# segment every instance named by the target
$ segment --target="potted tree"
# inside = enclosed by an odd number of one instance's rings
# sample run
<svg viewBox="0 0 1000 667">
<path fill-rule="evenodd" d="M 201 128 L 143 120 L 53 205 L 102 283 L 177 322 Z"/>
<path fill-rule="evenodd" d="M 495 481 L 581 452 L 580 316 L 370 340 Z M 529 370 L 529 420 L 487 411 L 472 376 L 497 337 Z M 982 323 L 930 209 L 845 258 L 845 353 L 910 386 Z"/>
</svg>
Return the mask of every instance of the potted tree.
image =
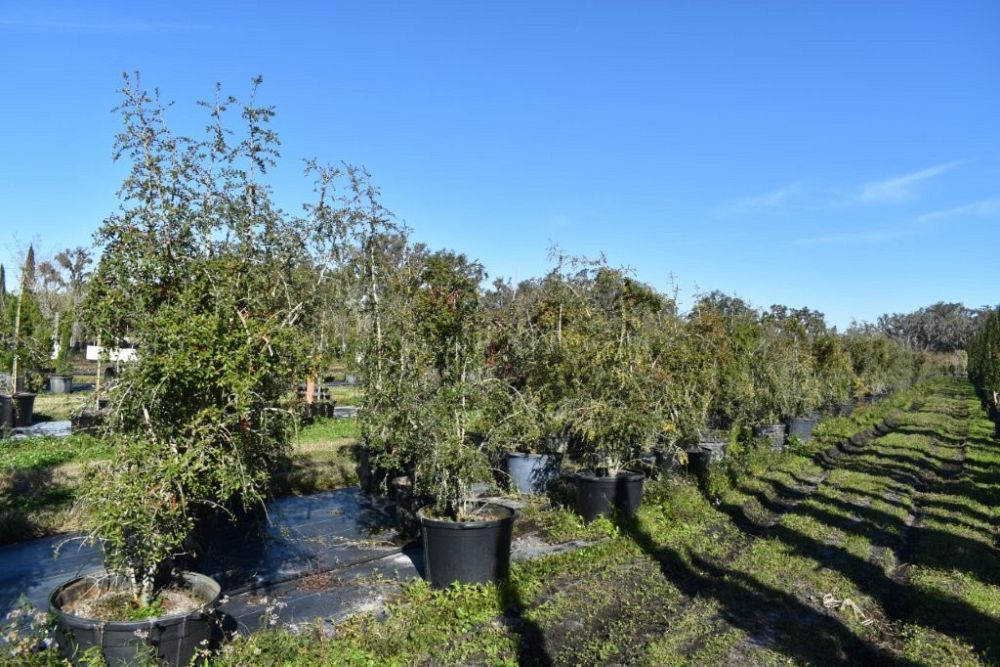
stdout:
<svg viewBox="0 0 1000 667">
<path fill-rule="evenodd" d="M 11 369 L 8 399 L 11 403 L 12 427 L 27 427 L 33 424 L 33 410 L 36 393 L 31 389 L 36 389 L 40 381 L 37 371 L 49 356 L 50 348 L 50 337 L 38 303 L 34 297 L 35 269 L 34 250 L 30 245 L 22 268 L 20 290 L 16 299 L 6 299 L 8 312 L 7 318 L 12 324 L 10 332 L 10 344 L 7 354 Z"/>
<path fill-rule="evenodd" d="M 72 365 L 70 359 L 73 317 L 57 317 L 58 344 L 56 353 L 54 373 L 49 376 L 49 388 L 52 393 L 62 394 L 71 393 L 73 384 Z"/>
<path fill-rule="evenodd" d="M 854 377 L 850 357 L 844 348 L 841 338 L 836 333 L 828 332 L 814 339 L 812 350 L 815 371 L 817 376 L 822 404 L 833 416 L 848 416 L 852 413 L 854 405 L 851 399 L 851 390 Z"/>
<path fill-rule="evenodd" d="M 82 500 L 92 516 L 90 540 L 104 548 L 106 573 L 65 583 L 54 591 L 49 602 L 59 624 L 60 647 L 68 655 L 93 646 L 115 664 L 135 664 L 137 656 L 153 651 L 159 661 L 185 666 L 211 633 L 212 609 L 220 591 L 217 583 L 187 570 L 199 553 L 193 530 L 202 517 L 260 507 L 267 493 L 271 470 L 286 457 L 293 425 L 294 379 L 305 374 L 311 352 L 303 324 L 309 321 L 314 274 L 305 269 L 313 264 L 302 241 L 310 232 L 310 221 L 289 218 L 270 203 L 269 191 L 257 178 L 271 164 L 277 137 L 265 126 L 273 112 L 247 103 L 238 110 L 246 122 L 245 139 L 235 144 L 224 123 L 230 103 L 223 97 L 208 105 L 215 127 L 204 140 L 177 138 L 168 130 L 160 104 L 127 76 L 120 109 L 125 128 L 116 140 L 116 156 L 128 158 L 132 167 L 121 188 L 121 209 L 104 221 L 96 236 L 104 251 L 83 308 L 88 323 L 105 342 L 127 338 L 137 346 L 137 359 L 123 367 L 118 383 L 111 389 L 107 427 L 116 452 L 108 461 L 93 463 Z"/>
<path fill-rule="evenodd" d="M 434 587 L 499 580 L 508 575 L 514 509 L 476 500 L 473 485 L 488 482 L 492 474 L 482 422 L 489 380 L 483 371 L 485 352 L 484 320 L 479 285 L 483 277 L 482 267 L 460 255 L 439 251 L 393 272 L 385 264 L 369 272 L 370 286 L 371 331 L 361 365 L 366 407 L 361 413 L 362 433 L 374 452 L 393 452 L 394 463 L 406 469 L 414 497 L 421 500 L 417 515 L 422 530 L 425 576 Z"/>
<path fill-rule="evenodd" d="M 654 447 L 664 426 L 661 386 L 652 370 L 655 360 L 649 336 L 644 333 L 668 309 L 665 299 L 649 287 L 636 282 L 621 271 L 599 264 L 590 271 L 586 282 L 587 316 L 578 320 L 577 329 L 569 339 L 569 357 L 578 366 L 580 379 L 579 392 L 571 399 L 570 428 L 575 437 L 573 453 L 586 467 L 572 476 L 576 491 L 576 510 L 589 521 L 616 511 L 631 515 L 641 503 L 644 475 L 629 469 Z"/>
<path fill-rule="evenodd" d="M 503 463 L 511 489 L 519 493 L 536 495 L 545 493 L 558 478 L 569 439 L 568 420 L 569 394 L 578 383 L 579 370 L 568 355 L 569 347 L 564 332 L 572 331 L 578 318 L 583 315 L 583 303 L 571 277 L 564 274 L 561 263 L 542 278 L 522 282 L 515 289 L 503 281 L 497 281 L 494 289 L 486 295 L 491 317 L 487 362 L 492 376 L 496 381 L 492 388 L 490 440 L 504 456 Z"/>
<path fill-rule="evenodd" d="M 526 495 L 544 495 L 559 478 L 566 441 L 562 436 L 563 422 L 556 411 L 549 412 L 542 403 L 539 396 L 527 388 L 519 390 L 503 382 L 496 382 L 491 389 L 487 409 L 490 426 L 488 440 L 493 449 L 503 453 L 507 480 L 512 491 Z"/>
<path fill-rule="evenodd" d="M 813 369 L 813 360 L 809 340 L 811 333 L 809 325 L 813 320 L 802 315 L 803 311 L 791 311 L 779 305 L 763 316 L 757 354 L 754 359 L 755 402 L 758 414 L 758 423 L 772 423 L 776 420 L 785 419 L 786 433 L 803 441 L 810 439 L 812 429 L 818 421 L 819 385 Z"/>
</svg>

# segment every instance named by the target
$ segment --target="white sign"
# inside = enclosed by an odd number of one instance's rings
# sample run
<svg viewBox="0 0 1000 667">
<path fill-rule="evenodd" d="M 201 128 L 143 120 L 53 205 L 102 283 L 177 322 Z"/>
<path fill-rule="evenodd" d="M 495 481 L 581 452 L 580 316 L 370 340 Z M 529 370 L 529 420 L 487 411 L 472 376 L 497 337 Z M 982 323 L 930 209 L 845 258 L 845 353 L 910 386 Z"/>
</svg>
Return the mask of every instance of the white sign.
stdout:
<svg viewBox="0 0 1000 667">
<path fill-rule="evenodd" d="M 136 360 L 136 348 L 119 348 L 107 349 L 94 345 L 88 345 L 86 352 L 86 359 L 90 361 L 96 361 L 100 360 L 103 353 L 107 353 L 107 360 L 114 362 L 127 362 Z"/>
</svg>

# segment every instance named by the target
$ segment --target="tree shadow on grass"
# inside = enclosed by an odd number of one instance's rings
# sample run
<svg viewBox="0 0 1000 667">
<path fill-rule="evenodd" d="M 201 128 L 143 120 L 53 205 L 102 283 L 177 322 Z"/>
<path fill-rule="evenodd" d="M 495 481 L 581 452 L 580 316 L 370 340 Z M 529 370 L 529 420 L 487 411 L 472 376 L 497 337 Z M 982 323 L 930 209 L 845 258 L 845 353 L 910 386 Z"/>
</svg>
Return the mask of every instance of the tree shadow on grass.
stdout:
<svg viewBox="0 0 1000 667">
<path fill-rule="evenodd" d="M 888 577 L 881 566 L 858 557 L 842 547 L 817 541 L 780 523 L 767 528 L 748 520 L 739 505 L 723 505 L 718 508 L 728 515 L 739 529 L 751 535 L 778 539 L 796 554 L 815 561 L 849 579 L 857 589 L 876 599 L 892 621 L 916 622 L 941 632 L 963 638 L 985 654 L 992 661 L 1000 661 L 1000 623 L 955 596 L 918 589 Z M 962 563 L 972 568 L 969 573 L 988 584 L 996 581 L 996 568 L 992 567 L 990 549 L 983 544 L 938 531 L 917 528 L 910 540 L 915 543 L 925 540 L 924 545 L 936 540 L 946 544 L 955 544 L 956 555 L 962 554 Z M 831 526 L 840 524 L 841 529 L 845 528 L 839 518 L 810 507 L 809 514 L 817 520 Z M 854 534 L 873 537 L 862 522 L 850 527 Z M 924 564 L 924 558 L 918 556 L 916 563 Z M 800 506 L 795 512 L 803 511 Z M 880 539 L 872 542 L 885 542 Z"/>
<path fill-rule="evenodd" d="M 616 522 L 622 533 L 634 541 L 646 555 L 656 561 L 663 575 L 689 597 L 712 598 L 720 603 L 722 615 L 728 623 L 749 635 L 754 643 L 771 648 L 802 664 L 819 665 L 841 664 L 858 665 L 883 665 L 892 664 L 916 667 L 917 663 L 898 659 L 883 649 L 860 638 L 839 620 L 804 604 L 788 593 L 773 588 L 743 573 L 720 566 L 698 557 L 687 562 L 678 551 L 659 545 L 637 517 L 619 517 Z"/>
<path fill-rule="evenodd" d="M 517 636 L 517 664 L 523 667 L 552 667 L 553 662 L 547 651 L 544 633 L 540 625 L 525 616 L 526 604 L 521 592 L 515 580 L 509 577 L 497 585 L 500 606 L 504 611 L 502 621 L 510 632 Z"/>
</svg>

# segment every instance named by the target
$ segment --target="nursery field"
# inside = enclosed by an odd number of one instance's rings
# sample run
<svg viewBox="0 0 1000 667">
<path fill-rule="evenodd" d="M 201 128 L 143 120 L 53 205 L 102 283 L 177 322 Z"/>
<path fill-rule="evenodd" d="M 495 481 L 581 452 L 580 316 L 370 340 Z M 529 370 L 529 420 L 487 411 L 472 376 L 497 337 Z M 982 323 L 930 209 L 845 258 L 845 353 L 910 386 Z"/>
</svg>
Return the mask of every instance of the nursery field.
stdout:
<svg viewBox="0 0 1000 667">
<path fill-rule="evenodd" d="M 971 386 L 964 381 L 942 380 L 898 394 L 847 419 L 824 419 L 813 442 L 780 455 L 745 456 L 742 470 L 720 464 L 702 485 L 683 475 L 650 484 L 642 507 L 633 519 L 601 520 L 586 526 L 568 512 L 533 506 L 522 511 L 518 534 L 533 533 L 549 541 L 583 540 L 584 548 L 515 564 L 509 582 L 498 586 L 458 586 L 436 593 L 423 582 L 408 583 L 386 609 L 354 617 L 337 626 L 332 638 L 309 630 L 295 634 L 281 628 L 256 634 L 226 647 L 216 664 L 539 665 L 976 665 L 1000 663 L 1000 567 L 995 546 L 995 509 L 1000 502 L 1000 457 L 994 431 Z"/>
<path fill-rule="evenodd" d="M 85 517 L 75 506 L 85 464 L 110 458 L 112 448 L 100 439 L 86 434 L 75 434 L 65 438 L 39 437 L 16 441 L 5 441 L 0 450 L 0 545 L 49 534 L 85 530 L 87 526 Z M 296 495 L 353 485 L 357 479 L 352 449 L 357 443 L 358 427 L 355 419 L 321 419 L 298 430 L 294 441 L 292 458 L 274 475 L 275 492 L 282 495 Z M 54 419 L 86 400 L 86 395 L 77 393 L 61 395 L 40 394 L 36 400 L 42 419 Z"/>
</svg>

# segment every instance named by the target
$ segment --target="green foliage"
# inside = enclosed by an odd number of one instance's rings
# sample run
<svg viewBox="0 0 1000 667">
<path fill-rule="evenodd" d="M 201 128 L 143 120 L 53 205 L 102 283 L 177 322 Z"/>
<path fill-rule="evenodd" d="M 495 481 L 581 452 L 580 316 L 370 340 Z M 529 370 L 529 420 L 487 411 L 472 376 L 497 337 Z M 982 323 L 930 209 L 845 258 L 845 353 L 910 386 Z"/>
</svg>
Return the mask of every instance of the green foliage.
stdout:
<svg viewBox="0 0 1000 667">
<path fill-rule="evenodd" d="M 1000 310 L 994 310 L 987 315 L 980 331 L 971 338 L 968 350 L 968 375 L 974 384 L 990 394 L 994 405 L 997 405 L 1000 398 Z"/>
<path fill-rule="evenodd" d="M 854 396 L 859 397 L 869 394 L 880 394 L 892 389 L 906 387 L 913 383 L 918 354 L 870 326 L 853 326 L 843 337 L 845 347 L 851 358 L 855 376 L 854 385 Z"/>
<path fill-rule="evenodd" d="M 70 358 L 72 339 L 73 320 L 72 313 L 67 313 L 59 320 L 58 337 L 58 350 L 55 362 L 55 372 L 59 375 L 71 375 L 73 370 Z"/>
<path fill-rule="evenodd" d="M 840 336 L 832 333 L 824 333 L 814 339 L 812 346 L 815 368 L 819 385 L 819 392 L 822 403 L 826 405 L 835 405 L 850 400 L 854 375 L 851 359 Z"/>
<path fill-rule="evenodd" d="M 975 334 L 981 327 L 982 321 L 991 311 L 987 308 L 971 309 L 960 303 L 951 303 L 939 302 L 910 313 L 885 314 L 879 317 L 878 326 L 889 337 L 909 347 L 930 352 L 953 352 L 966 348 Z"/>
<path fill-rule="evenodd" d="M 704 379 L 709 383 L 711 399 L 709 414 L 729 422 L 748 414 L 754 395 L 754 358 L 760 338 L 760 323 L 757 313 L 741 299 L 714 292 L 700 298 L 693 307 L 688 320 L 697 343 L 709 356 L 709 362 L 714 371 Z"/>
<path fill-rule="evenodd" d="M 644 334 L 666 310 L 667 305 L 663 297 L 647 286 L 637 282 L 622 271 L 598 264 L 588 269 L 589 279 L 583 292 L 585 317 L 581 317 L 568 340 L 569 357 L 576 366 L 580 377 L 578 393 L 570 398 L 570 428 L 577 438 L 577 455 L 597 471 L 613 475 L 635 461 L 656 443 L 664 423 L 663 396 L 657 375 L 652 372 L 656 362 L 650 337 Z"/>
<path fill-rule="evenodd" d="M 4 311 L 0 316 L 0 364 L 11 372 L 13 386 L 7 388 L 12 391 L 24 390 L 37 391 L 44 381 L 41 371 L 48 362 L 51 351 L 51 327 L 42 313 L 35 291 L 34 251 L 30 246 L 21 271 L 21 285 L 17 296 L 5 295 L 3 302 Z"/>
<path fill-rule="evenodd" d="M 440 252 L 429 255 L 412 255 L 404 265 L 381 263 L 371 273 L 369 300 L 369 330 L 361 365 L 365 392 L 365 410 L 360 414 L 363 440 L 380 467 L 412 475 L 415 493 L 431 498 L 435 513 L 459 519 L 467 514 L 472 483 L 489 479 L 489 461 L 477 422 L 485 404 L 488 380 L 484 372 L 484 317 L 479 286 L 483 278 L 482 266 L 454 253 Z"/>
<path fill-rule="evenodd" d="M 291 390 L 310 366 L 312 348 L 307 334 L 314 311 L 315 273 L 305 269 L 320 261 L 309 242 L 319 225 L 314 218 L 291 218 L 273 205 L 269 188 L 261 179 L 277 159 L 278 138 L 269 125 L 275 111 L 254 103 L 259 77 L 247 104 L 221 94 L 203 105 L 211 118 L 206 137 L 197 139 L 173 135 L 166 122 L 164 106 L 126 75 L 119 109 L 124 127 L 116 139 L 115 156 L 132 164 L 120 190 L 121 209 L 107 218 L 96 236 L 104 249 L 84 305 L 87 320 L 106 347 L 124 341 L 138 348 L 138 360 L 126 366 L 111 396 L 114 458 L 90 473 L 85 498 L 94 516 L 93 539 L 102 542 L 109 566 L 133 584 L 135 594 L 148 604 L 157 577 L 172 556 L 178 555 L 198 516 L 238 501 L 248 506 L 263 501 L 271 471 L 287 456 L 294 419 Z M 242 134 L 232 132 L 226 123 L 235 110 L 244 124 Z"/>
</svg>

